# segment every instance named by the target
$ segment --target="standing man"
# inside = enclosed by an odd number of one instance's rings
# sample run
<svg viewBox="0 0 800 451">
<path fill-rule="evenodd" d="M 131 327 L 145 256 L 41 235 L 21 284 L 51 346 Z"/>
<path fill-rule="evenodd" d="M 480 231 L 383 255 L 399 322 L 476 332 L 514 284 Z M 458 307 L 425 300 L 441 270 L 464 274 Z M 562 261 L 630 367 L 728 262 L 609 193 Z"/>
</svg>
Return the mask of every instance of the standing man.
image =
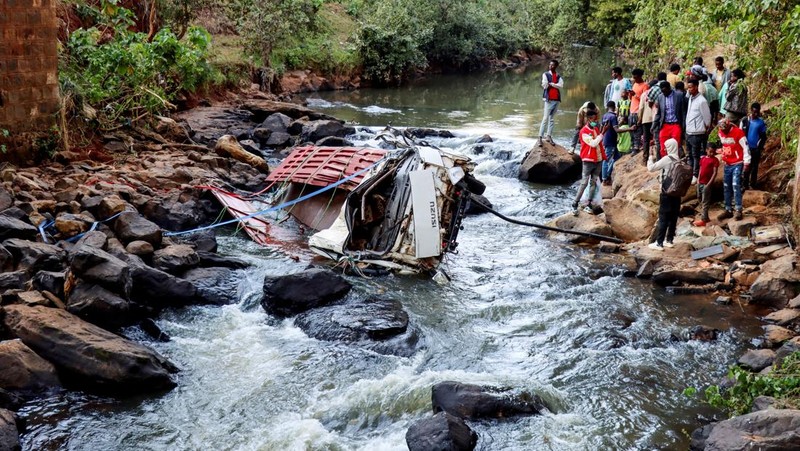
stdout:
<svg viewBox="0 0 800 451">
<path fill-rule="evenodd" d="M 612 68 L 611 79 L 605 90 L 604 99 L 604 106 L 610 101 L 614 101 L 617 105 L 622 97 L 622 91 L 631 90 L 630 81 L 622 77 L 622 68 L 617 66 L 617 67 Z"/>
<path fill-rule="evenodd" d="M 744 171 L 743 184 L 744 189 L 756 188 L 759 164 L 766 141 L 767 135 L 767 126 L 761 114 L 761 104 L 755 101 L 751 106 L 751 112 L 749 118 L 742 119 L 742 130 L 746 135 L 751 157 L 751 163 L 749 169 Z"/>
<path fill-rule="evenodd" d="M 637 68 L 632 71 L 633 79 L 631 101 L 630 116 L 627 124 L 634 125 L 638 124 L 639 112 L 640 106 L 643 99 L 646 103 L 645 93 L 649 88 L 648 84 L 643 80 L 644 70 Z M 631 133 L 632 143 L 632 152 L 634 153 L 638 152 L 641 147 L 641 142 L 642 132 L 639 128 L 635 128 Z"/>
<path fill-rule="evenodd" d="M 685 130 L 687 147 L 689 159 L 693 170 L 693 176 L 692 183 L 696 185 L 700 167 L 700 159 L 705 153 L 706 134 L 710 128 L 711 123 L 711 114 L 707 101 L 703 95 L 699 93 L 699 83 L 696 78 L 692 78 L 687 83 L 688 102 L 685 123 Z"/>
<path fill-rule="evenodd" d="M 665 175 L 669 173 L 672 166 L 679 161 L 678 141 L 670 138 L 666 141 L 665 145 L 667 150 L 665 155 L 656 161 L 656 155 L 651 155 L 647 165 L 648 172 L 661 171 L 659 178 L 662 185 L 660 190 L 658 220 L 658 228 L 656 241 L 648 245 L 648 248 L 658 251 L 663 251 L 664 247 L 672 248 L 681 204 L 681 197 L 667 195 L 665 192 Z"/>
<path fill-rule="evenodd" d="M 654 136 L 657 136 L 660 144 L 660 156 L 666 156 L 665 142 L 669 139 L 675 139 L 679 147 L 682 143 L 684 131 L 687 107 L 687 98 L 672 89 L 671 85 L 666 81 L 662 81 L 659 86 L 662 95 L 658 99 L 658 105 L 652 127 Z"/>
<path fill-rule="evenodd" d="M 552 131 L 554 124 L 554 118 L 561 100 L 561 90 L 563 87 L 563 78 L 556 71 L 559 65 L 558 61 L 554 59 L 549 62 L 549 70 L 543 73 L 541 82 L 543 90 L 544 112 L 539 132 L 539 140 L 538 144 L 541 148 L 543 144 L 543 137 L 545 137 L 550 144 L 555 144 L 552 138 Z M 545 136 L 545 126 L 547 131 Z"/>
<path fill-rule="evenodd" d="M 575 134 L 572 141 L 572 145 L 571 152 L 574 153 L 576 152 L 580 139 L 581 130 L 588 122 L 586 115 L 589 110 L 597 110 L 596 106 L 592 101 L 587 101 L 579 108 L 576 120 Z"/>
<path fill-rule="evenodd" d="M 659 91 L 657 80 L 652 80 L 648 85 L 648 89 L 645 91 L 643 100 L 640 102 L 637 127 L 642 130 L 642 149 L 643 163 L 646 167 L 648 161 L 652 143 L 656 142 L 652 128 L 655 113 L 654 108 L 655 103 L 649 100 L 651 91 Z M 653 156 L 659 151 L 653 149 Z"/>
<path fill-rule="evenodd" d="M 727 91 L 725 95 L 725 103 L 724 108 L 726 111 L 726 117 L 734 124 L 738 125 L 743 118 L 747 115 L 748 99 L 748 90 L 744 83 L 745 73 L 740 69 L 736 69 L 731 72 Z"/>
<path fill-rule="evenodd" d="M 729 82 L 731 71 L 724 66 L 724 59 L 721 55 L 715 58 L 715 69 L 712 74 L 712 80 L 714 84 L 717 91 L 719 92 L 722 88 L 724 84 Z"/>
<path fill-rule="evenodd" d="M 602 164 L 606 157 L 602 143 L 604 136 L 599 128 L 598 119 L 598 112 L 595 110 L 588 110 L 586 114 L 588 122 L 582 129 L 580 133 L 581 137 L 581 146 L 580 157 L 582 161 L 582 181 L 572 206 L 574 216 L 578 216 L 579 212 L 579 203 L 587 186 L 589 186 L 589 203 L 588 205 L 591 209 L 591 201 L 594 189 L 599 189 L 597 186 L 597 179 L 601 176 Z"/>
<path fill-rule="evenodd" d="M 743 172 L 748 171 L 751 160 L 747 138 L 742 130 L 731 123 L 728 118 L 720 120 L 718 133 L 722 147 L 722 160 L 725 164 L 723 177 L 725 212 L 718 216 L 719 220 L 727 219 L 732 217 L 737 220 L 742 219 L 742 191 L 741 180 Z M 732 214 L 732 200 L 735 204 L 736 212 Z"/>
<path fill-rule="evenodd" d="M 669 72 L 667 75 L 667 80 L 673 88 L 674 88 L 679 81 L 681 81 L 680 72 L 681 67 L 678 63 L 674 63 L 670 65 Z"/>
<path fill-rule="evenodd" d="M 717 116 L 719 113 L 720 106 L 719 101 L 718 92 L 716 88 L 708 75 L 704 74 L 701 78 L 703 85 L 705 85 L 705 96 L 709 106 L 710 112 L 711 110 L 712 124 L 718 120 Z"/>
</svg>

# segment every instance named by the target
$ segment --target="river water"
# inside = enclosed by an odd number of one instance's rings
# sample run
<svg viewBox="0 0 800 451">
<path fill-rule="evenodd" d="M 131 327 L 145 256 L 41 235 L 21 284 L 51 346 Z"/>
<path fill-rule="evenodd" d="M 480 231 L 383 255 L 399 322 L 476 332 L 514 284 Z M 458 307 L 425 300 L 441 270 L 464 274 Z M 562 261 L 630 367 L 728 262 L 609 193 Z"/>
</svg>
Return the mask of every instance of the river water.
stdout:
<svg viewBox="0 0 800 451">
<path fill-rule="evenodd" d="M 572 247 L 487 215 L 466 218 L 457 255 L 450 255 L 442 266 L 453 280 L 444 286 L 426 278 L 399 276 L 354 280 L 354 297 L 381 292 L 401 300 L 421 338 L 421 349 L 411 357 L 384 356 L 350 345 L 312 340 L 288 320 L 271 319 L 258 305 L 264 276 L 300 271 L 313 257 L 303 248 L 260 247 L 230 231 L 219 232 L 220 252 L 249 260 L 255 265 L 242 277 L 239 304 L 222 307 L 195 307 L 165 312 L 156 322 L 173 338 L 169 343 L 148 343 L 182 368 L 176 389 L 164 395 L 120 401 L 76 393 L 62 394 L 28 404 L 20 413 L 28 421 L 24 450 L 404 450 L 407 427 L 431 413 L 431 385 L 446 380 L 510 387 L 536 392 L 545 399 L 552 410 L 542 415 L 470 423 L 479 435 L 478 450 L 596 450 L 685 449 L 698 417 L 716 414 L 680 394 L 685 387 L 716 383 L 727 367 L 760 331 L 759 322 L 738 306 L 717 306 L 706 297 L 674 297 L 646 282 L 597 271 L 593 250 Z M 541 116 L 540 66 L 526 70 L 463 76 L 438 76 L 401 88 L 309 95 L 309 105 L 330 114 L 372 128 L 386 125 L 448 128 L 457 138 L 432 141 L 471 154 L 478 163 L 477 176 L 487 184 L 486 195 L 501 213 L 539 223 L 566 212 L 576 186 L 539 186 L 515 180 L 518 163 L 534 142 Z M 577 106 L 592 98 L 599 104 L 608 73 L 603 64 L 595 61 L 565 78 L 565 95 L 554 136 L 563 145 L 570 140 Z M 699 324 L 715 327 L 725 331 L 716 342 L 671 342 L 669 336 Z M 486 132 L 496 139 L 477 154 L 471 143 Z"/>
</svg>

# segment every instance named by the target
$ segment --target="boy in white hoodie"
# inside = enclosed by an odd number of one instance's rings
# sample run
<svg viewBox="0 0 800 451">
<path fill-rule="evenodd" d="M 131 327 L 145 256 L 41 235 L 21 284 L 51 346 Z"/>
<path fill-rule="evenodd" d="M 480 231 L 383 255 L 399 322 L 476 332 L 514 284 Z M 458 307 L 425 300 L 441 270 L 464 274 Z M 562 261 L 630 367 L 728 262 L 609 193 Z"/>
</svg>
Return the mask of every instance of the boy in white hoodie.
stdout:
<svg viewBox="0 0 800 451">
<path fill-rule="evenodd" d="M 649 244 L 648 248 L 659 251 L 663 251 L 664 247 L 673 248 L 673 241 L 677 224 L 681 203 L 681 197 L 669 196 L 663 192 L 664 187 L 662 186 L 660 195 L 657 240 Z M 661 171 L 659 179 L 662 183 L 665 174 L 668 173 L 672 165 L 679 161 L 679 157 L 678 142 L 674 139 L 667 139 L 664 144 L 667 155 L 656 161 L 655 155 L 651 155 L 646 168 L 651 172 Z"/>
</svg>

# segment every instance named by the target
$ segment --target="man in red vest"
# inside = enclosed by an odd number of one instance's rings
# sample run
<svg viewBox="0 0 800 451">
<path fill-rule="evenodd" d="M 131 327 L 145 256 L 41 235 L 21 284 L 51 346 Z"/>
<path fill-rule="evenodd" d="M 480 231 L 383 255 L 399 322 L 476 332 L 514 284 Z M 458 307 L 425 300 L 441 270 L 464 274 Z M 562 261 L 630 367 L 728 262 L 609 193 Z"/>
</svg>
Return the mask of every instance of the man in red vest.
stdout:
<svg viewBox="0 0 800 451">
<path fill-rule="evenodd" d="M 740 128 L 734 125 L 727 119 L 722 119 L 719 123 L 718 133 L 722 147 L 722 160 L 725 164 L 723 181 L 724 193 L 725 212 L 718 217 L 719 220 L 727 219 L 732 217 L 737 220 L 742 219 L 742 175 L 749 167 L 751 159 L 746 135 Z M 735 203 L 736 213 L 732 215 L 732 197 Z"/>
<path fill-rule="evenodd" d="M 579 202 L 584 193 L 585 189 L 589 187 L 589 193 L 587 205 L 591 211 L 593 209 L 591 204 L 594 197 L 594 191 L 600 189 L 597 182 L 601 174 L 602 164 L 606 157 L 603 145 L 603 133 L 598 122 L 598 114 L 596 110 L 589 110 L 586 115 L 587 123 L 580 131 L 581 146 L 580 157 L 582 161 L 582 181 L 572 206 L 574 216 L 578 216 L 579 212 Z"/>
<path fill-rule="evenodd" d="M 545 137 L 550 144 L 555 144 L 552 138 L 552 131 L 554 124 L 554 118 L 561 100 L 561 90 L 563 87 L 563 79 L 556 71 L 559 65 L 558 61 L 554 59 L 550 61 L 548 71 L 543 73 L 541 82 L 543 90 L 544 113 L 540 127 L 538 144 L 541 148 L 543 144 L 543 137 Z"/>
</svg>

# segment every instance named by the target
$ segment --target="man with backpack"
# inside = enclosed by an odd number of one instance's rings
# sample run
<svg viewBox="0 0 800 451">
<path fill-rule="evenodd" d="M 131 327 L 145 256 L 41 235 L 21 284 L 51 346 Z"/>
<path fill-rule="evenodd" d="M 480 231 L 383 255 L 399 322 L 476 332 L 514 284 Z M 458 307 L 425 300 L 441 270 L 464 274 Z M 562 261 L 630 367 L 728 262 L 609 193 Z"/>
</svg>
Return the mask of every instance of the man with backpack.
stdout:
<svg viewBox="0 0 800 451">
<path fill-rule="evenodd" d="M 660 171 L 661 189 L 659 200 L 659 208 L 658 229 L 656 241 L 649 244 L 648 248 L 659 251 L 663 251 L 664 247 L 672 248 L 681 204 L 681 199 L 686 193 L 691 185 L 692 175 L 692 167 L 679 160 L 678 140 L 670 138 L 664 143 L 667 155 L 656 161 L 655 155 L 651 156 L 647 166 L 649 172 Z"/>
<path fill-rule="evenodd" d="M 719 221 L 733 217 L 736 221 L 742 219 L 742 174 L 748 170 L 751 160 L 747 138 L 744 132 L 738 127 L 732 124 L 730 120 L 726 118 L 720 120 L 718 133 L 722 147 L 722 160 L 725 164 L 723 175 L 723 180 L 725 212 L 718 216 Z M 732 214 L 732 200 L 735 204 L 736 212 Z"/>
</svg>

